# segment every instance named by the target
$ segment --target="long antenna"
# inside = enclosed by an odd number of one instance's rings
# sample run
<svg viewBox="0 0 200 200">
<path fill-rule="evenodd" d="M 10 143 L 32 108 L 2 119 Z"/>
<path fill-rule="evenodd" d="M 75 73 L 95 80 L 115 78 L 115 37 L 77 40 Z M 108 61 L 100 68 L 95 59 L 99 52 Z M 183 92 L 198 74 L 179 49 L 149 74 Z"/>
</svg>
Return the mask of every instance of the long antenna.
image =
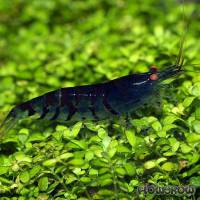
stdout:
<svg viewBox="0 0 200 200">
<path fill-rule="evenodd" d="M 175 66 L 176 65 L 177 67 L 178 65 L 180 70 L 184 63 L 184 46 L 186 35 L 188 31 L 189 24 L 189 20 L 186 24 L 185 8 L 185 2 L 186 1 L 182 0 L 182 15 L 183 13 L 182 18 L 184 19 L 182 19 L 185 24 L 184 27 L 185 25 L 185 30 L 182 34 L 180 42 L 180 47 L 176 62 Z"/>
</svg>

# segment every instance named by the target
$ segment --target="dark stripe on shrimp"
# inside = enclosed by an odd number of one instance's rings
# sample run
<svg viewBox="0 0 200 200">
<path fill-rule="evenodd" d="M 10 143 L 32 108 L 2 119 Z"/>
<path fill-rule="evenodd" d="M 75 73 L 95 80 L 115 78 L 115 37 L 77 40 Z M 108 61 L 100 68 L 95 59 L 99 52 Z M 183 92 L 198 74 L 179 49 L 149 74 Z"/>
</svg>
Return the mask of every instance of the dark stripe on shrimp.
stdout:
<svg viewBox="0 0 200 200">
<path fill-rule="evenodd" d="M 95 120 L 99 120 L 98 116 L 96 115 L 95 108 L 93 107 L 89 107 L 89 109 L 91 112 Z"/>
<path fill-rule="evenodd" d="M 71 104 L 68 104 L 69 109 L 69 113 L 67 119 L 67 121 L 71 119 L 73 115 L 77 112 L 77 108 L 70 102 L 69 103 Z"/>
<path fill-rule="evenodd" d="M 54 120 L 58 117 L 59 113 L 59 108 L 60 104 L 61 94 L 60 90 L 56 90 L 58 91 L 54 91 L 47 93 L 44 97 L 43 95 L 44 100 L 44 104 L 43 106 L 42 113 L 39 119 L 41 119 L 45 118 L 46 114 L 50 111 L 50 107 L 56 107 L 54 116 L 49 120 Z"/>
<path fill-rule="evenodd" d="M 49 111 L 49 109 L 48 108 L 44 106 L 42 112 L 42 113 L 39 119 L 43 119 Z"/>
<path fill-rule="evenodd" d="M 93 116 L 95 120 L 99 120 L 99 119 L 95 111 L 95 106 L 96 96 L 92 95 L 91 96 L 91 105 L 89 107 L 90 112 L 91 110 L 92 116 Z"/>
<path fill-rule="evenodd" d="M 57 107 L 54 115 L 50 120 L 56 120 L 60 113 L 60 109 L 61 108 Z"/>
<path fill-rule="evenodd" d="M 67 106 L 69 111 L 67 118 L 67 121 L 71 119 L 73 115 L 77 112 L 77 107 L 73 105 L 73 103 L 71 101 L 72 97 L 71 94 L 72 90 L 71 92 L 68 91 L 70 90 L 63 88 L 61 90 L 61 100 L 60 102 L 61 106 Z M 70 95 L 69 97 L 69 92 L 70 94 Z M 76 104 L 78 103 L 77 101 Z"/>
<path fill-rule="evenodd" d="M 109 103 L 108 102 L 105 96 L 104 95 L 103 102 L 104 106 L 106 109 L 108 111 L 114 115 L 119 115 L 119 113 L 113 109 Z"/>
<path fill-rule="evenodd" d="M 26 111 L 28 111 L 28 116 L 34 115 L 36 112 L 31 105 L 31 103 L 30 102 L 26 102 L 20 105 L 19 106 L 20 109 L 24 111 L 28 110 Z"/>
<path fill-rule="evenodd" d="M 77 106 L 79 104 L 80 100 L 80 95 L 76 94 L 75 95 L 75 105 Z"/>
<path fill-rule="evenodd" d="M 54 116 L 49 120 L 56 120 L 60 113 L 61 101 L 62 96 L 61 89 L 60 89 L 56 92 L 57 96 L 56 95 L 57 99 L 57 102 L 56 100 L 57 104 L 57 105 Z"/>
</svg>

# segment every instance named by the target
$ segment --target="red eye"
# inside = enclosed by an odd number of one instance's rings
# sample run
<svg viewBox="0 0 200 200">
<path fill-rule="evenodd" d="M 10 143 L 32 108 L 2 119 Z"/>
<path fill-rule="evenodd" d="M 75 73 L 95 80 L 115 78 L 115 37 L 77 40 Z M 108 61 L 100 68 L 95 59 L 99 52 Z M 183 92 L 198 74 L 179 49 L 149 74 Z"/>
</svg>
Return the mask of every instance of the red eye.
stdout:
<svg viewBox="0 0 200 200">
<path fill-rule="evenodd" d="M 150 78 L 150 80 L 154 81 L 158 79 L 158 75 L 156 74 L 151 74 L 149 78 Z"/>
<path fill-rule="evenodd" d="M 151 73 L 157 73 L 157 67 L 155 66 L 151 66 L 150 69 Z"/>
</svg>

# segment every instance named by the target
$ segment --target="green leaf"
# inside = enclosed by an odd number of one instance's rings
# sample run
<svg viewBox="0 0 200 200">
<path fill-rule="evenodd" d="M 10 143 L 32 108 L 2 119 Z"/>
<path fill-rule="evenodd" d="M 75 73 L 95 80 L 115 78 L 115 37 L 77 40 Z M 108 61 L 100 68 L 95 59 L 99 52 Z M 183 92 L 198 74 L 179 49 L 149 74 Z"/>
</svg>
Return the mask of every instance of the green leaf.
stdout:
<svg viewBox="0 0 200 200">
<path fill-rule="evenodd" d="M 57 125 L 56 127 L 56 131 L 60 132 L 61 130 L 61 132 L 67 130 L 69 130 L 68 127 L 61 125 Z"/>
<path fill-rule="evenodd" d="M 0 182 L 10 185 L 13 184 L 13 181 L 10 180 L 6 178 L 0 177 Z"/>
<path fill-rule="evenodd" d="M 48 178 L 49 177 L 41 177 L 38 182 L 38 186 L 40 191 L 46 191 L 48 188 L 48 183 L 49 185 Z"/>
<path fill-rule="evenodd" d="M 176 153 L 174 152 L 168 151 L 164 153 L 163 152 L 163 156 L 167 156 L 170 157 L 174 155 L 176 155 Z"/>
<path fill-rule="evenodd" d="M 21 143 L 25 143 L 26 139 L 27 140 L 29 136 L 28 133 L 29 135 L 29 130 L 27 129 L 21 129 L 19 132 L 19 137 L 18 135 L 19 139 L 19 140 Z"/>
<path fill-rule="evenodd" d="M 68 163 L 71 165 L 76 166 L 80 166 L 84 165 L 85 161 L 82 159 L 77 159 L 79 158 L 75 159 L 77 158 L 70 160 Z"/>
<path fill-rule="evenodd" d="M 110 147 L 108 153 L 109 157 L 112 158 L 116 153 L 117 149 L 114 147 Z"/>
<path fill-rule="evenodd" d="M 76 135 L 78 135 L 80 131 L 82 126 L 82 122 L 77 122 L 79 123 L 76 123 L 73 127 L 71 131 L 71 136 L 74 138 L 78 136 Z"/>
<path fill-rule="evenodd" d="M 169 172 L 175 170 L 176 170 L 176 165 L 174 163 L 170 162 L 168 162 L 164 163 L 161 167 L 161 169 L 162 169 Z"/>
<path fill-rule="evenodd" d="M 178 119 L 180 119 L 178 117 L 174 115 L 170 115 L 170 116 L 165 117 L 163 121 L 163 124 L 166 125 L 171 124 Z"/>
<path fill-rule="evenodd" d="M 45 139 L 45 135 L 44 137 L 41 133 L 34 133 L 30 135 L 28 139 L 28 142 L 39 141 L 41 141 Z"/>
<path fill-rule="evenodd" d="M 196 97 L 188 97 L 184 99 L 183 104 L 183 105 L 185 108 L 191 105 L 191 104 L 195 98 Z"/>
<path fill-rule="evenodd" d="M 115 170 L 117 174 L 122 175 L 120 176 L 124 176 L 126 173 L 125 169 L 122 167 L 117 167 Z"/>
<path fill-rule="evenodd" d="M 167 134 L 165 130 L 160 130 L 162 131 L 158 131 L 157 134 L 158 136 L 162 138 L 166 137 L 166 133 Z"/>
<path fill-rule="evenodd" d="M 63 138 L 66 139 L 71 139 L 71 132 L 69 128 L 65 128 L 63 131 Z"/>
<path fill-rule="evenodd" d="M 191 156 L 190 163 L 190 164 L 194 164 L 194 163 L 198 162 L 198 161 L 200 157 L 199 153 L 197 152 L 193 152 Z"/>
<path fill-rule="evenodd" d="M 29 173 L 31 179 L 32 178 L 35 176 L 37 175 L 35 174 L 38 174 L 40 172 L 41 168 L 41 166 L 37 166 L 39 165 L 35 166 L 31 169 Z"/>
<path fill-rule="evenodd" d="M 29 135 L 29 131 L 30 133 L 29 129 L 25 128 L 23 128 L 19 130 L 19 134 L 22 134 Z"/>
<path fill-rule="evenodd" d="M 56 159 L 50 159 L 45 161 L 44 160 L 43 165 L 47 167 L 54 166 L 55 166 L 58 160 Z"/>
<path fill-rule="evenodd" d="M 126 130 L 125 132 L 127 139 L 129 143 L 132 147 L 135 147 L 136 141 L 135 132 L 132 130 Z"/>
<path fill-rule="evenodd" d="M 114 191 L 106 189 L 102 189 L 98 191 L 98 194 L 102 196 L 113 196 L 114 195 Z"/>
<path fill-rule="evenodd" d="M 177 125 L 173 124 L 166 124 L 163 128 L 163 132 L 166 132 L 174 128 L 177 128 Z M 161 132 L 162 132 L 162 131 L 161 130 Z M 159 133 L 158 134 L 159 136 Z"/>
<path fill-rule="evenodd" d="M 100 128 L 98 131 L 98 136 L 102 139 L 107 136 L 107 133 L 104 128 Z"/>
<path fill-rule="evenodd" d="M 132 151 L 127 147 L 123 145 L 120 145 L 120 143 L 117 147 L 117 152 L 122 153 L 128 153 Z"/>
<path fill-rule="evenodd" d="M 92 131 L 97 132 L 99 128 L 99 125 L 94 124 L 96 123 L 89 122 L 85 122 L 84 124 L 88 129 Z"/>
<path fill-rule="evenodd" d="M 5 174 L 8 172 L 9 168 L 10 167 L 4 166 L 0 166 L 0 175 Z"/>
<path fill-rule="evenodd" d="M 190 183 L 191 185 L 196 187 L 200 187 L 200 176 L 196 176 L 198 177 L 191 177 L 190 179 Z"/>
<path fill-rule="evenodd" d="M 62 154 L 58 157 L 61 159 L 67 159 L 73 157 L 75 155 L 72 153 L 67 153 L 69 152 Z"/>
<path fill-rule="evenodd" d="M 10 158 L 4 155 L 0 155 L 0 166 L 11 166 L 12 164 L 12 162 Z"/>
<path fill-rule="evenodd" d="M 200 134 L 200 120 L 196 120 L 192 122 L 193 127 L 195 131 L 195 132 Z"/>
<path fill-rule="evenodd" d="M 61 141 L 61 140 L 63 133 L 61 132 L 55 132 L 53 135 L 53 136 L 57 141 Z"/>
<path fill-rule="evenodd" d="M 154 130 L 158 132 L 162 130 L 162 126 L 159 121 L 156 121 L 152 123 L 152 127 Z"/>
<path fill-rule="evenodd" d="M 131 121 L 132 125 L 136 127 L 148 126 L 147 125 L 149 124 L 146 118 L 141 118 L 143 119 L 135 119 Z"/>
<path fill-rule="evenodd" d="M 76 175 L 72 174 L 69 174 L 66 178 L 66 184 L 70 184 L 77 180 Z"/>
<path fill-rule="evenodd" d="M 91 151 L 87 151 L 85 154 L 85 159 L 88 161 L 92 160 L 94 156 L 94 153 Z"/>
<path fill-rule="evenodd" d="M 73 169 L 73 173 L 79 176 L 85 174 L 85 171 L 84 170 L 80 170 L 82 169 L 77 167 Z"/>
<path fill-rule="evenodd" d="M 191 133 L 187 135 L 187 140 L 189 143 L 193 143 L 198 142 L 200 141 L 200 135 L 199 134 Z"/>
<path fill-rule="evenodd" d="M 22 172 L 19 177 L 21 181 L 21 182 L 26 183 L 28 183 L 30 179 L 30 176 L 28 172 L 26 171 L 24 172 Z"/>
<path fill-rule="evenodd" d="M 197 84 L 196 84 L 192 87 L 191 92 L 191 94 L 197 97 L 199 97 L 200 91 L 200 86 Z"/>
<path fill-rule="evenodd" d="M 157 165 L 161 163 L 162 162 L 166 161 L 168 159 L 164 157 L 157 159 L 156 162 Z"/>
<path fill-rule="evenodd" d="M 87 144 L 85 140 L 73 140 L 75 139 L 71 140 L 71 143 L 69 143 L 66 145 L 70 147 L 71 144 L 71 148 L 86 149 L 87 148 Z"/>
<path fill-rule="evenodd" d="M 195 118 L 196 120 L 200 120 L 200 107 L 198 107 L 195 111 Z"/>
<path fill-rule="evenodd" d="M 131 186 L 138 186 L 139 182 L 138 180 L 131 180 L 130 183 Z"/>
<path fill-rule="evenodd" d="M 90 169 L 89 171 L 89 175 L 98 175 L 98 170 L 94 169 Z"/>
<path fill-rule="evenodd" d="M 192 149 L 192 148 L 186 144 L 184 143 L 182 143 L 181 146 L 181 151 L 184 153 L 188 153 L 193 150 Z"/>
<path fill-rule="evenodd" d="M 81 182 L 86 183 L 90 183 L 91 181 L 92 180 L 88 177 L 81 177 L 80 180 Z"/>
<path fill-rule="evenodd" d="M 156 167 L 156 161 L 155 160 L 151 160 L 144 163 L 144 168 L 146 169 L 150 169 Z"/>
<path fill-rule="evenodd" d="M 102 186 L 106 186 L 112 184 L 113 182 L 114 181 L 110 178 L 106 178 L 108 179 L 101 179 L 99 180 L 99 184 Z"/>
<path fill-rule="evenodd" d="M 111 138 L 109 136 L 105 136 L 102 141 L 102 143 L 104 151 L 106 151 L 111 141 Z"/>
<path fill-rule="evenodd" d="M 18 152 L 13 155 L 15 155 L 15 159 L 19 162 L 32 162 L 32 159 L 28 156 L 26 155 L 22 152 Z"/>
<path fill-rule="evenodd" d="M 190 176 L 200 171 L 200 164 L 195 165 L 192 169 L 191 168 L 188 172 L 187 170 L 187 175 Z"/>
<path fill-rule="evenodd" d="M 172 152 L 176 152 L 178 149 L 180 145 L 180 142 L 178 141 L 176 142 L 172 145 Z"/>
<path fill-rule="evenodd" d="M 134 163 L 126 163 L 124 166 L 125 169 L 128 175 L 131 176 L 135 175 L 136 171 L 136 167 Z"/>
</svg>

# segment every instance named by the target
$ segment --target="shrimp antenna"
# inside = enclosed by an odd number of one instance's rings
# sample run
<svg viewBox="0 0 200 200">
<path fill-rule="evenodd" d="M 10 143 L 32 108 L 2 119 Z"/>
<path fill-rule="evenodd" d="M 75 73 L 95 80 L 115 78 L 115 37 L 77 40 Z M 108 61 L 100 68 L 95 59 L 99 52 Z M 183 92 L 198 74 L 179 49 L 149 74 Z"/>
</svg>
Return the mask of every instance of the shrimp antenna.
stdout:
<svg viewBox="0 0 200 200">
<path fill-rule="evenodd" d="M 188 20 L 186 24 L 185 24 L 185 28 L 186 28 L 184 32 L 182 34 L 180 42 L 180 47 L 176 62 L 175 66 L 179 67 L 178 68 L 178 70 L 182 70 L 181 69 L 184 63 L 184 44 L 187 33 L 189 29 L 189 22 Z M 185 10 L 185 1 L 183 0 L 182 1 L 183 7 L 182 5 L 183 20 L 184 24 L 186 21 Z"/>
</svg>

